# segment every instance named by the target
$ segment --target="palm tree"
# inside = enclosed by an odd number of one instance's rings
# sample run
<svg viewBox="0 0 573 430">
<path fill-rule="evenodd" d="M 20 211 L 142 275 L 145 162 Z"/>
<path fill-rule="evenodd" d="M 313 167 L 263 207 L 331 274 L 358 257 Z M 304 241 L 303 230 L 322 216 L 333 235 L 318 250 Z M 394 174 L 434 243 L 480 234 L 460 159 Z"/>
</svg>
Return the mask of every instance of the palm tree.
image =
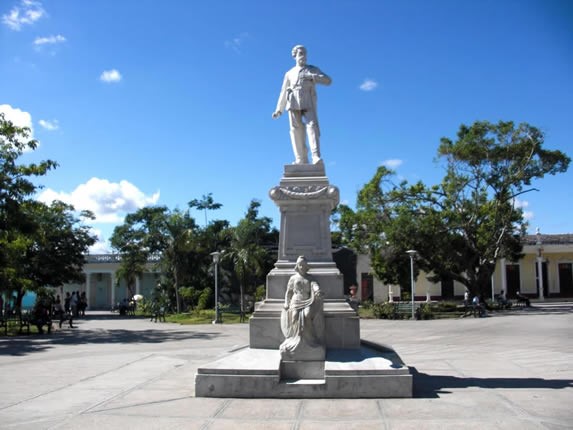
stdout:
<svg viewBox="0 0 573 430">
<path fill-rule="evenodd" d="M 164 239 L 165 241 L 162 254 L 162 262 L 173 278 L 176 300 L 176 305 L 177 313 L 180 313 L 180 306 L 179 289 L 183 273 L 187 267 L 188 258 L 187 257 L 193 246 L 193 241 L 194 231 L 196 227 L 194 219 L 187 214 L 175 209 L 172 213 L 168 214 L 164 221 Z"/>
<path fill-rule="evenodd" d="M 222 208 L 222 203 L 215 203 L 211 193 L 207 194 L 208 195 L 203 195 L 201 199 L 194 199 L 189 202 L 188 205 L 191 208 L 196 208 L 199 210 L 204 210 L 205 220 L 205 226 L 207 226 L 207 210 L 214 210 Z"/>
<path fill-rule="evenodd" d="M 263 218 L 258 218 L 258 208 L 260 204 L 257 200 L 252 200 L 244 219 L 241 219 L 233 231 L 230 248 L 224 257 L 232 262 L 234 270 L 239 281 L 240 287 L 240 303 L 241 317 L 244 313 L 244 299 L 245 289 L 249 287 L 249 282 L 259 276 L 263 275 L 267 266 L 268 255 L 266 249 L 261 245 L 270 231 L 270 219 L 265 217 Z"/>
</svg>

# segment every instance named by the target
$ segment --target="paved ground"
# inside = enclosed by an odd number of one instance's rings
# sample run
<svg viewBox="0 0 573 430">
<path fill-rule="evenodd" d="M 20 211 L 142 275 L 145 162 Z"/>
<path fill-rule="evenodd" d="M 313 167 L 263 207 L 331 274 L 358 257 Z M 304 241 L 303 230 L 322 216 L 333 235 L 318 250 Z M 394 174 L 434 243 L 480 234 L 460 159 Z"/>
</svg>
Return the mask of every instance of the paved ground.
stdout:
<svg viewBox="0 0 573 430">
<path fill-rule="evenodd" d="M 94 313 L 77 322 L 77 329 L 65 329 L 46 336 L 0 337 L 0 428 L 7 429 L 266 429 L 475 429 L 573 429 L 573 304 L 554 303 L 479 319 L 420 321 L 361 321 L 362 338 L 392 345 L 415 373 L 415 399 L 273 400 L 194 398 L 194 375 L 198 366 L 228 353 L 234 348 L 248 343 L 248 325 L 181 326 L 138 319 L 123 319 L 116 314 Z"/>
</svg>

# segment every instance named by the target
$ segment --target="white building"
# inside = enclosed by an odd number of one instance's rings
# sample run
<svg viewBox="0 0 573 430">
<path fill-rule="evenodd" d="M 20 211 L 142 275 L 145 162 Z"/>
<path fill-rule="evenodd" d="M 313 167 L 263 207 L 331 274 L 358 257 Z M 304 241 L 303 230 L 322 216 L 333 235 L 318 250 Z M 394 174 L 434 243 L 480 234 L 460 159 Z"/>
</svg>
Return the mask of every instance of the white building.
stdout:
<svg viewBox="0 0 573 430">
<path fill-rule="evenodd" d="M 85 282 L 81 284 L 66 284 L 58 290 L 62 298 L 68 292 L 78 291 L 86 293 L 89 309 L 111 309 L 111 307 L 126 298 L 130 299 L 127 286 L 123 278 L 119 282 L 116 274 L 120 263 L 120 256 L 115 254 L 102 254 L 100 255 L 90 255 L 86 256 L 86 263 L 84 267 L 84 272 L 86 276 Z M 148 272 L 144 273 L 136 282 L 134 294 L 140 294 L 146 297 L 151 297 L 151 294 L 159 279 L 159 274 L 153 268 L 153 264 L 155 260 L 149 260 L 148 265 Z"/>
</svg>

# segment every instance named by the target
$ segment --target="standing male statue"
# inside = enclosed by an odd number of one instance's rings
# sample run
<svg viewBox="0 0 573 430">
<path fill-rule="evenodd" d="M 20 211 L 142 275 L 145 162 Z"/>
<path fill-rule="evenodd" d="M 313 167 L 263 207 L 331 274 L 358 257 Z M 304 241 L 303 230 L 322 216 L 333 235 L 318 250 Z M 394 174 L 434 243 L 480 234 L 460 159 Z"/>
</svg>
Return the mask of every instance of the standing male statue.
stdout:
<svg viewBox="0 0 573 430">
<path fill-rule="evenodd" d="M 306 47 L 297 44 L 292 50 L 292 55 L 297 63 L 293 68 L 286 72 L 275 112 L 271 115 L 274 119 L 278 118 L 286 108 L 289 114 L 290 133 L 291 141 L 295 157 L 295 164 L 308 164 L 308 159 L 305 134 L 307 135 L 312 156 L 312 164 L 323 163 L 320 154 L 320 133 L 317 114 L 317 99 L 315 85 L 317 83 L 329 86 L 332 80 L 317 67 L 306 64 Z"/>
</svg>

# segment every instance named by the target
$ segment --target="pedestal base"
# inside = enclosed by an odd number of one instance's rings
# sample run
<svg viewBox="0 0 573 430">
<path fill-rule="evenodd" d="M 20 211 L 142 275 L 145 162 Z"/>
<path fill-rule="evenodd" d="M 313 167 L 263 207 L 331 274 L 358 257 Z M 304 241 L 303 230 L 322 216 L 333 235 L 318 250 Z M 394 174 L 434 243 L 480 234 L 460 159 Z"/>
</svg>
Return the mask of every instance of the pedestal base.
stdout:
<svg viewBox="0 0 573 430">
<path fill-rule="evenodd" d="M 198 369 L 195 381 L 195 393 L 197 397 L 271 398 L 410 398 L 413 393 L 413 376 L 408 368 L 392 348 L 363 341 L 359 349 L 328 349 L 324 363 L 310 362 L 309 372 L 305 372 L 303 367 L 287 362 L 281 362 L 279 350 L 243 348 L 226 357 L 208 364 Z"/>
<path fill-rule="evenodd" d="M 343 299 L 333 299 L 324 301 L 325 333 L 325 345 L 327 349 L 338 348 L 360 348 L 360 320 L 355 310 Z M 250 348 L 273 349 L 278 349 L 284 338 L 280 325 L 280 316 L 285 300 L 268 299 L 263 302 L 257 303 L 255 311 L 249 321 Z"/>
</svg>

